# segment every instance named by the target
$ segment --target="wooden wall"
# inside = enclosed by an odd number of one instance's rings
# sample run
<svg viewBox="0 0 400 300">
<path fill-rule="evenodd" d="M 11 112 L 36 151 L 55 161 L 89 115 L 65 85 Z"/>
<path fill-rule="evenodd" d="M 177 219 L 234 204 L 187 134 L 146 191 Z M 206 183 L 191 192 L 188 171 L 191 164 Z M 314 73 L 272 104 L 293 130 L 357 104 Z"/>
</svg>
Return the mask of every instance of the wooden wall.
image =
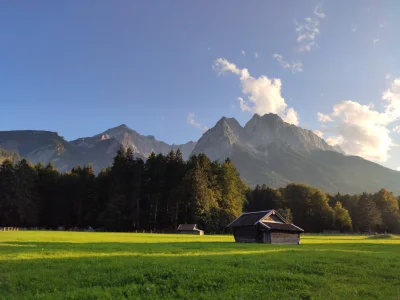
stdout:
<svg viewBox="0 0 400 300">
<path fill-rule="evenodd" d="M 263 243 L 270 244 L 271 244 L 271 238 L 270 233 L 269 231 L 265 231 L 264 233 L 263 231 Z"/>
<path fill-rule="evenodd" d="M 253 243 L 259 242 L 258 241 L 258 232 L 257 227 L 253 226 L 249 226 L 245 227 L 237 227 L 233 228 L 233 232 L 234 236 L 236 242 Z"/>
<path fill-rule="evenodd" d="M 271 244 L 299 244 L 300 242 L 300 233 L 296 232 L 270 232 L 271 240 Z"/>
<path fill-rule="evenodd" d="M 233 232 L 234 236 L 236 242 L 249 243 L 286 244 L 300 244 L 300 233 L 297 232 L 265 231 L 264 230 L 260 231 L 260 229 L 255 226 L 247 226 L 245 227 L 237 227 L 233 228 Z"/>
</svg>

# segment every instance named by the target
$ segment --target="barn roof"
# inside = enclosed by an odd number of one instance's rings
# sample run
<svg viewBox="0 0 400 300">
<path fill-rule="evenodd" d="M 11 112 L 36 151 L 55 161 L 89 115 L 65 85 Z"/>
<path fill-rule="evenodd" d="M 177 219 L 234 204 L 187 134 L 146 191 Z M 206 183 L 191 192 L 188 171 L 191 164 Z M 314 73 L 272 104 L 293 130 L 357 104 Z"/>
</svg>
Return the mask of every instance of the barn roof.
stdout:
<svg viewBox="0 0 400 300">
<path fill-rule="evenodd" d="M 261 225 L 266 226 L 267 226 L 267 229 L 272 230 L 279 230 L 288 231 L 301 232 L 305 231 L 300 228 L 292 224 L 281 223 L 269 222 L 260 222 Z"/>
<path fill-rule="evenodd" d="M 300 232 L 303 232 L 304 230 L 292 224 L 290 224 L 281 216 L 274 210 L 266 210 L 268 211 L 263 211 L 243 213 L 240 216 L 227 226 L 229 228 L 235 227 L 250 226 L 254 226 L 259 224 L 269 230 L 276 230 Z M 261 221 L 270 214 L 274 214 L 280 219 L 281 219 L 283 223 Z"/>
<path fill-rule="evenodd" d="M 247 213 L 243 213 L 235 220 L 226 227 L 229 227 L 248 226 L 254 225 L 260 220 L 272 211 L 273 210 L 266 210 L 268 211 L 251 212 Z"/>
<path fill-rule="evenodd" d="M 188 231 L 199 230 L 197 227 L 197 224 L 180 224 L 177 229 L 178 230 Z"/>
</svg>

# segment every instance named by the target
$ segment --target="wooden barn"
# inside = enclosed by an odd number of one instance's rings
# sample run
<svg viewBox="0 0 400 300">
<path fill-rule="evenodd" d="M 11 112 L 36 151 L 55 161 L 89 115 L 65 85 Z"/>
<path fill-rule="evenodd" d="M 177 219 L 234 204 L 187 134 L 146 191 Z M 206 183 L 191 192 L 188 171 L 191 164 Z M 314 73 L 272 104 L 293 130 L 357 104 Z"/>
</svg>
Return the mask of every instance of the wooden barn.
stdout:
<svg viewBox="0 0 400 300">
<path fill-rule="evenodd" d="M 177 232 L 181 234 L 186 234 L 203 235 L 204 233 L 204 231 L 197 228 L 197 224 L 180 224 L 177 229 Z"/>
<path fill-rule="evenodd" d="M 267 211 L 263 211 L 243 213 L 231 223 L 227 227 L 232 229 L 234 236 L 236 242 L 261 243 L 278 244 L 300 244 L 300 235 L 304 230 L 288 222 L 274 210 L 269 210 Z"/>
</svg>

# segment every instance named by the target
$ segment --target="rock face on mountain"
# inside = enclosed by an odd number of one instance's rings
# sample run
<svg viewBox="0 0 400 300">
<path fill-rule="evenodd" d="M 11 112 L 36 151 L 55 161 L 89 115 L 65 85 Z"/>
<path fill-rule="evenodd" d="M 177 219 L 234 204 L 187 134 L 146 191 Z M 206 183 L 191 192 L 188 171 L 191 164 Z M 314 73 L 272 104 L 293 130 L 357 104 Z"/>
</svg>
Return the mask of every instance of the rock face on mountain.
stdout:
<svg viewBox="0 0 400 300">
<path fill-rule="evenodd" d="M 92 137 L 82 138 L 69 142 L 55 132 L 45 131 L 33 131 L 29 130 L 15 131 L 0 131 L 0 148 L 15 152 L 34 163 L 40 162 L 44 164 L 51 162 L 62 172 L 66 171 L 79 164 L 84 165 L 91 164 L 97 173 L 102 168 L 110 166 L 115 155 L 121 144 L 126 148 L 131 147 L 135 156 L 145 159 L 153 152 L 166 154 L 171 150 L 175 150 L 180 149 L 184 158 L 187 159 L 197 143 L 191 142 L 180 145 L 170 145 L 164 142 L 156 140 L 154 136 L 144 136 L 131 129 L 125 125 L 121 125 L 105 131 Z"/>
<path fill-rule="evenodd" d="M 292 182 L 308 184 L 322 189 L 327 192 L 358 193 L 364 191 L 376 191 L 383 187 L 399 193 L 400 173 L 361 158 L 352 156 L 346 156 L 340 147 L 332 147 L 311 131 L 286 123 L 278 116 L 274 114 L 267 114 L 262 116 L 256 115 L 243 127 L 234 119 L 224 117 L 212 128 L 205 132 L 196 145 L 193 154 L 204 153 L 213 160 L 223 160 L 228 157 L 233 161 L 242 177 L 249 185 L 266 184 L 273 187 L 280 187 Z"/>
<path fill-rule="evenodd" d="M 234 119 L 224 117 L 218 121 L 216 125 L 210 129 L 201 137 L 193 151 L 193 154 L 204 153 L 213 160 L 224 159 L 231 156 L 234 151 L 238 149 L 252 153 L 258 156 L 268 158 L 268 149 L 270 146 L 287 148 L 307 153 L 315 150 L 330 151 L 345 153 L 339 148 L 335 148 L 327 144 L 323 139 L 319 137 L 311 131 L 286 123 L 277 114 L 267 114 L 263 116 L 255 114 L 251 120 L 247 122 L 244 128 Z"/>
</svg>

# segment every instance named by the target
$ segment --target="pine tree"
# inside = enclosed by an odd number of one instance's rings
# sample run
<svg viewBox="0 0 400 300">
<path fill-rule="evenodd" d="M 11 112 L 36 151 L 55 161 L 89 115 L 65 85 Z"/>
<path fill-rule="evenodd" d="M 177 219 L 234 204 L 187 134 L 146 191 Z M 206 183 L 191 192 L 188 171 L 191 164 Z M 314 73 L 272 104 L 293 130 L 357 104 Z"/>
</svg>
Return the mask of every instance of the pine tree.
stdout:
<svg viewBox="0 0 400 300">
<path fill-rule="evenodd" d="M 44 168 L 39 164 L 35 166 L 38 176 L 38 180 L 36 188 L 38 197 L 38 205 L 40 213 L 39 216 L 39 226 L 50 228 L 56 228 L 58 221 L 59 216 L 55 215 L 53 211 L 56 211 L 59 206 L 62 199 L 62 192 L 60 188 L 60 174 L 54 167 L 52 163 L 50 163 Z"/>
<path fill-rule="evenodd" d="M 145 163 L 145 181 L 144 192 L 147 199 L 148 205 L 147 211 L 148 213 L 148 229 L 159 229 L 160 213 L 162 217 L 163 212 L 159 210 L 164 204 L 166 200 L 164 196 L 165 182 L 165 170 L 166 162 L 165 157 L 161 154 L 155 155 L 155 153 L 152 153 Z"/>
<path fill-rule="evenodd" d="M 6 159 L 1 163 L 0 174 L 0 226 L 16 226 L 18 223 L 18 217 L 17 212 L 16 205 L 14 201 L 16 193 L 16 180 L 15 169 L 10 159 Z"/>
<path fill-rule="evenodd" d="M 38 206 L 38 202 L 36 190 L 36 185 L 38 178 L 37 172 L 33 165 L 29 163 L 23 158 L 19 163 L 16 164 L 15 169 L 16 186 L 14 202 L 19 221 L 17 226 L 33 226 L 37 225 L 38 220 L 39 216 Z"/>
<path fill-rule="evenodd" d="M 219 202 L 220 215 L 219 226 L 223 228 L 223 224 L 227 224 L 231 221 L 239 216 L 242 212 L 244 204 L 246 199 L 245 196 L 247 188 L 246 185 L 242 182 L 236 169 L 232 162 L 228 158 L 221 166 L 219 173 L 218 182 L 220 189 L 221 194 Z"/>
</svg>

